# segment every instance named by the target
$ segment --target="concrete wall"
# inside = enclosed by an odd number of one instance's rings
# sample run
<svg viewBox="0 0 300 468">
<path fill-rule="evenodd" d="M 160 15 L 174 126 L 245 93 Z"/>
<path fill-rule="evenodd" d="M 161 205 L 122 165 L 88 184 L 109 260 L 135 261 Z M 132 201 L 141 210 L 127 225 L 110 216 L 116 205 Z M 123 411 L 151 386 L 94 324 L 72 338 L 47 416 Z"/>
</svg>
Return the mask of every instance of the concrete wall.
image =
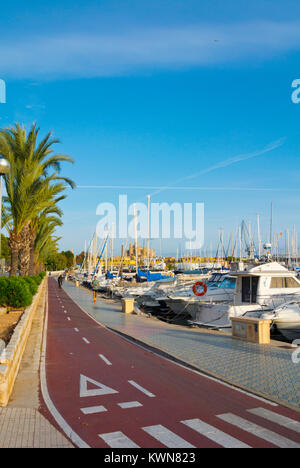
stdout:
<svg viewBox="0 0 300 468">
<path fill-rule="evenodd" d="M 47 279 L 44 278 L 37 293 L 34 297 L 31 306 L 27 307 L 14 331 L 9 344 L 5 347 L 0 356 L 0 406 L 5 407 L 8 402 L 13 389 L 27 341 L 31 329 L 32 321 L 39 303 L 44 297 Z"/>
</svg>

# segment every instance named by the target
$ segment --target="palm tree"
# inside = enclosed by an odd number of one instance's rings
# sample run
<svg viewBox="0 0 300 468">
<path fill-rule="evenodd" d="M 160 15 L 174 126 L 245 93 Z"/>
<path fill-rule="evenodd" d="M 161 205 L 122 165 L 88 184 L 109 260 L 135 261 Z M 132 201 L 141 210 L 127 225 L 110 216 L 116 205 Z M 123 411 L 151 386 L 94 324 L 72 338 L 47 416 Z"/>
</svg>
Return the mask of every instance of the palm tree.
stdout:
<svg viewBox="0 0 300 468">
<path fill-rule="evenodd" d="M 60 226 L 63 224 L 61 220 L 62 212 L 56 204 L 58 200 L 65 198 L 66 197 L 61 197 L 55 200 L 50 200 L 48 207 L 42 211 L 40 215 L 32 219 L 30 225 L 30 231 L 29 254 L 29 261 L 28 274 L 33 276 L 34 272 L 34 267 L 38 260 L 39 254 L 39 249 L 37 248 L 45 237 L 45 233 L 49 233 L 52 234 L 55 228 L 55 227 Z M 49 226 L 54 227 L 52 231 L 49 230 Z"/>
<path fill-rule="evenodd" d="M 9 202 L 10 214 L 9 242 L 11 250 L 11 275 L 16 274 L 20 259 L 20 272 L 22 276 L 28 274 L 30 258 L 30 249 L 36 228 L 35 221 L 43 211 L 55 206 L 62 197 L 54 198 L 69 185 L 74 189 L 75 183 L 68 178 L 59 176 L 60 162 L 74 162 L 69 156 L 61 154 L 54 154 L 52 146 L 60 141 L 52 138 L 50 132 L 38 145 L 37 141 L 39 130 L 34 123 L 27 135 L 27 130 L 16 123 L 14 127 L 0 131 L 0 154 L 10 162 L 10 171 L 5 177 L 7 196 Z"/>
<path fill-rule="evenodd" d="M 40 263 L 44 263 L 49 256 L 55 254 L 57 251 L 57 243 L 59 238 L 53 236 L 54 233 L 57 226 L 61 226 L 62 222 L 59 217 L 53 215 L 53 214 L 49 216 L 49 213 L 43 213 L 40 217 L 37 226 L 36 235 L 34 245 L 31 254 L 32 264 L 30 268 L 30 274 L 34 274 L 33 263 L 34 258 L 36 266 Z"/>
</svg>

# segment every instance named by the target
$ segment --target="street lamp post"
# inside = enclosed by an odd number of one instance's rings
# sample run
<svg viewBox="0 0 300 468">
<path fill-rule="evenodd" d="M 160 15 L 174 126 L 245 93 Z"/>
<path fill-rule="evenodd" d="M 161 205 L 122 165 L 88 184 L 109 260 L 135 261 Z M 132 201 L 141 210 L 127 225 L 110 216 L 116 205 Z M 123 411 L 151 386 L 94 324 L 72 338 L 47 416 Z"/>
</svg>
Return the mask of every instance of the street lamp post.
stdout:
<svg viewBox="0 0 300 468">
<path fill-rule="evenodd" d="M 0 263 L 1 261 L 2 256 L 1 245 L 1 240 L 2 220 L 2 194 L 3 176 L 5 175 L 9 172 L 10 166 L 8 162 L 8 161 L 3 158 L 0 158 Z"/>
</svg>

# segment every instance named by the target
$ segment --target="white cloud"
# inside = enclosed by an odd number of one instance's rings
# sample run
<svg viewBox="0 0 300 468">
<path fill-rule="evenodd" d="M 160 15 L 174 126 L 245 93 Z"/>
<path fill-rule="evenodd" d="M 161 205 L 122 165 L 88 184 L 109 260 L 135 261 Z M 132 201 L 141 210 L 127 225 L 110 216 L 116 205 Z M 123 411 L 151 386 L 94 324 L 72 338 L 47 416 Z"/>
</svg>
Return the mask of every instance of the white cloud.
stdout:
<svg viewBox="0 0 300 468">
<path fill-rule="evenodd" d="M 18 42 L 3 40 L 0 45 L 0 73 L 5 76 L 24 78 L 91 77 L 126 74 L 146 69 L 171 69 L 182 67 L 204 66 L 256 58 L 266 59 L 283 52 L 299 49 L 300 39 L 300 22 L 265 22 L 259 22 L 219 25 L 195 25 L 180 27 L 156 28 L 130 31 L 118 34 L 75 34 L 71 35 L 57 34 L 50 37 L 32 37 Z"/>
</svg>

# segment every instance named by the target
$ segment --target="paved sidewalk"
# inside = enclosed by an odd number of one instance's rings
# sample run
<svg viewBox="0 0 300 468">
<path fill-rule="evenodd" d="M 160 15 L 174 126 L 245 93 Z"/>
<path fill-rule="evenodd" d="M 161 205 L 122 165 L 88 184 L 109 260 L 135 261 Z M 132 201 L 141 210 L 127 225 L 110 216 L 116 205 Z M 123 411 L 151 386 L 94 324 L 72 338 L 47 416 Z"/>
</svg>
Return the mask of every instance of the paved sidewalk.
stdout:
<svg viewBox="0 0 300 468">
<path fill-rule="evenodd" d="M 14 408 L 9 405 L 5 408 L 0 408 L 0 448 L 73 448 L 73 446 L 62 434 L 51 425 L 45 417 L 41 415 L 37 409 L 29 408 Z"/>
<path fill-rule="evenodd" d="M 73 448 L 73 446 L 39 411 L 40 404 L 39 393 L 39 374 L 40 360 L 44 314 L 44 296 L 38 307 L 33 320 L 32 326 L 13 391 L 8 406 L 4 408 L 0 408 L 0 448 Z"/>
<path fill-rule="evenodd" d="M 125 334 L 150 346 L 158 349 L 202 371 L 219 378 L 229 383 L 294 409 L 300 410 L 300 364 L 293 364 L 291 356 L 293 350 L 280 346 L 259 345 L 232 339 L 228 334 L 171 325 L 158 320 L 136 315 L 126 315 L 121 312 L 121 302 L 97 299 L 97 305 L 93 305 L 91 293 L 83 288 L 77 288 L 71 283 L 65 283 L 64 288 L 73 300 L 100 323 L 117 331 Z"/>
</svg>

